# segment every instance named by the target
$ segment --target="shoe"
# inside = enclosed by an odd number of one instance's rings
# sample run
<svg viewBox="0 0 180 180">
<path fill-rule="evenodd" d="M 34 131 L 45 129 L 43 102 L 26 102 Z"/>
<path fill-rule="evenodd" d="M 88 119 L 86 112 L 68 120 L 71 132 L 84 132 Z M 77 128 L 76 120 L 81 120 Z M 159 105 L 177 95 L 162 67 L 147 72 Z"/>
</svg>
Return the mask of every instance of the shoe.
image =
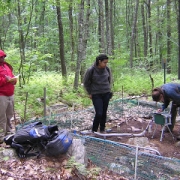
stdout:
<svg viewBox="0 0 180 180">
<path fill-rule="evenodd" d="M 4 142 L 4 138 L 2 136 L 0 139 L 0 144 L 2 144 Z"/>
<path fill-rule="evenodd" d="M 100 133 L 103 134 L 106 132 L 103 130 L 101 130 Z"/>
<path fill-rule="evenodd" d="M 14 132 L 12 131 L 8 131 L 7 130 L 6 135 L 14 134 Z"/>
<path fill-rule="evenodd" d="M 176 139 L 179 141 L 180 141 L 180 135 L 178 135 Z"/>
</svg>

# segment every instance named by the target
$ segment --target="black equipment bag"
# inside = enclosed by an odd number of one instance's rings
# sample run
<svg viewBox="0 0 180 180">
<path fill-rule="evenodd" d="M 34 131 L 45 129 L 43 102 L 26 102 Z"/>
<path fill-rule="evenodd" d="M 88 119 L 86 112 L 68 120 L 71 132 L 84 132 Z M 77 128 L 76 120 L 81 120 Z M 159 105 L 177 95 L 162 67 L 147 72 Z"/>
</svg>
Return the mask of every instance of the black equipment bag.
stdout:
<svg viewBox="0 0 180 180">
<path fill-rule="evenodd" d="M 68 147 L 72 144 L 72 136 L 69 140 L 71 143 L 67 144 L 62 140 L 61 142 L 61 139 L 63 139 L 58 136 L 62 137 L 57 125 L 52 126 L 48 126 L 44 125 L 40 122 L 35 122 L 24 126 L 20 129 L 13 135 L 6 136 L 3 141 L 8 145 L 15 149 L 19 157 L 23 158 L 26 157 L 32 156 L 36 156 L 38 157 L 41 153 L 42 152 L 47 150 L 47 155 L 56 156 L 67 151 Z M 67 131 L 65 136 L 69 137 L 69 132 Z M 51 143 L 52 140 L 55 143 Z M 52 151 L 50 154 L 51 149 L 52 147 Z M 56 138 L 59 139 L 59 140 L 56 140 Z M 60 149 L 62 150 L 60 152 L 59 148 Z M 45 146 L 49 145 L 48 146 L 48 147 Z"/>
<path fill-rule="evenodd" d="M 47 143 L 46 148 L 46 154 L 49 156 L 58 156 L 60 154 L 66 153 L 69 147 L 72 143 L 72 139 L 73 139 L 69 132 L 65 129 L 61 130 L 59 130 L 56 136 L 53 137 L 52 140 Z"/>
</svg>

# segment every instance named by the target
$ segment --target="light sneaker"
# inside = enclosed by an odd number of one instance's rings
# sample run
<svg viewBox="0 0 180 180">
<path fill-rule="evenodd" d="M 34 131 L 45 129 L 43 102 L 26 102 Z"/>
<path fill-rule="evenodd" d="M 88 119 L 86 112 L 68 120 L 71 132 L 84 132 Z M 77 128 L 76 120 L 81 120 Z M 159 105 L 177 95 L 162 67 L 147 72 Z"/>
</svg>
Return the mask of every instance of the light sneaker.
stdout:
<svg viewBox="0 0 180 180">
<path fill-rule="evenodd" d="M 6 135 L 14 134 L 14 131 L 12 130 L 10 130 L 6 132 Z"/>
</svg>

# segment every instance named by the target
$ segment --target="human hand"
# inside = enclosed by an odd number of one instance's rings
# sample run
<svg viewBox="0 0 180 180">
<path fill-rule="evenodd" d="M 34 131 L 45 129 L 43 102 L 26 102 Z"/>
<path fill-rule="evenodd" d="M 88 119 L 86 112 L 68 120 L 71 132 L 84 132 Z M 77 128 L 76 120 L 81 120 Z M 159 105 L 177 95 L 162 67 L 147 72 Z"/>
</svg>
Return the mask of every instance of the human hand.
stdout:
<svg viewBox="0 0 180 180">
<path fill-rule="evenodd" d="M 12 77 L 12 78 L 9 76 L 5 76 L 7 82 L 13 84 L 14 86 L 17 82 L 17 77 Z"/>
<path fill-rule="evenodd" d="M 162 109 L 158 109 L 157 111 L 158 113 L 162 112 Z"/>
<path fill-rule="evenodd" d="M 89 98 L 92 99 L 92 95 L 90 93 Z"/>
<path fill-rule="evenodd" d="M 8 83 L 11 78 L 10 76 L 6 76 L 5 74 L 5 78 Z"/>
</svg>

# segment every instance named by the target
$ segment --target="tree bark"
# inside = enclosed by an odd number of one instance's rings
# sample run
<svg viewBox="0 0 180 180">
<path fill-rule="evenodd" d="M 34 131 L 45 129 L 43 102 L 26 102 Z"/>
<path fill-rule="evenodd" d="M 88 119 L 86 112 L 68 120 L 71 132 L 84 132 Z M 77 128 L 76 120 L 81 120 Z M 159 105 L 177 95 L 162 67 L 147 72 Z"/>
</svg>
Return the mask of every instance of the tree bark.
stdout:
<svg viewBox="0 0 180 180">
<path fill-rule="evenodd" d="M 89 26 L 90 8 L 90 0 L 86 0 L 86 5 L 87 3 L 86 10 L 86 18 L 85 20 L 84 13 L 85 1 L 83 0 L 81 0 L 81 3 L 79 5 L 78 25 L 79 26 L 78 31 L 79 29 L 78 41 L 78 45 L 77 60 L 75 76 L 74 83 L 74 89 L 77 90 L 78 88 L 79 78 L 80 72 L 81 70 L 81 82 L 84 75 L 84 65 L 82 69 L 81 67 L 81 63 L 85 60 L 86 52 L 87 42 L 89 35 Z"/>
<path fill-rule="evenodd" d="M 171 64 L 170 66 L 171 58 L 171 22 L 170 18 L 171 18 L 170 12 L 171 6 L 170 8 L 171 0 L 167 0 L 167 63 L 166 61 L 167 65 L 167 73 L 171 73 Z"/>
<path fill-rule="evenodd" d="M 180 79 L 180 1 L 178 0 L 178 9 L 177 13 L 178 11 L 177 15 L 178 14 L 177 18 L 178 26 L 178 79 Z"/>
<path fill-rule="evenodd" d="M 113 7 L 114 0 L 110 0 L 110 30 L 111 42 L 110 40 L 111 44 L 111 54 L 108 55 L 111 55 L 115 53 L 113 53 L 114 51 L 114 22 L 113 24 L 114 21 L 113 16 L 114 8 L 113 10 L 114 5 Z"/>
<path fill-rule="evenodd" d="M 142 21 L 143 29 L 144 43 L 144 58 L 147 58 L 147 51 L 148 47 L 147 34 L 147 29 L 145 16 L 144 9 L 144 4 L 142 4 L 141 7 Z"/>
<path fill-rule="evenodd" d="M 81 0 L 81 1 L 79 5 L 78 23 L 78 28 L 79 32 L 78 37 L 78 45 L 77 60 L 76 69 L 75 76 L 74 85 L 74 89 L 77 89 L 78 87 L 79 77 L 81 65 L 83 50 L 84 49 L 83 46 L 83 35 L 84 19 L 84 0 Z"/>
<path fill-rule="evenodd" d="M 104 36 L 105 38 L 104 29 L 104 13 L 103 11 L 104 7 L 103 0 L 98 0 L 99 13 L 98 16 L 98 29 L 99 45 L 99 49 L 100 53 L 104 53 L 105 51 L 105 43 Z"/>
<path fill-rule="evenodd" d="M 62 76 L 66 78 L 67 76 L 66 67 L 64 53 L 64 36 L 63 27 L 61 14 L 60 1 L 56 0 L 57 6 L 56 5 L 57 13 L 58 28 L 59 32 L 59 46 L 60 56 L 60 60 L 62 72 Z"/>
<path fill-rule="evenodd" d="M 138 8 L 139 4 L 139 0 L 136 0 L 136 4 L 135 9 L 133 20 L 132 29 L 131 35 L 130 50 L 130 66 L 132 69 L 133 65 L 133 55 L 134 50 L 133 46 L 134 48 L 135 38 L 136 26 L 137 20 Z"/>
<path fill-rule="evenodd" d="M 108 0 L 105 0 L 105 12 L 106 26 L 106 40 L 107 48 L 106 52 L 108 55 L 112 55 L 112 47 L 111 36 L 110 21 L 110 13 Z"/>
<path fill-rule="evenodd" d="M 73 31 L 74 33 L 73 28 L 73 20 L 72 9 L 73 11 L 72 6 L 73 0 L 69 0 L 69 7 L 68 11 L 69 17 L 69 21 L 70 33 L 70 37 L 71 51 L 71 61 L 74 61 L 74 57 L 75 49 L 74 50 L 75 46 L 74 38 Z"/>
</svg>

